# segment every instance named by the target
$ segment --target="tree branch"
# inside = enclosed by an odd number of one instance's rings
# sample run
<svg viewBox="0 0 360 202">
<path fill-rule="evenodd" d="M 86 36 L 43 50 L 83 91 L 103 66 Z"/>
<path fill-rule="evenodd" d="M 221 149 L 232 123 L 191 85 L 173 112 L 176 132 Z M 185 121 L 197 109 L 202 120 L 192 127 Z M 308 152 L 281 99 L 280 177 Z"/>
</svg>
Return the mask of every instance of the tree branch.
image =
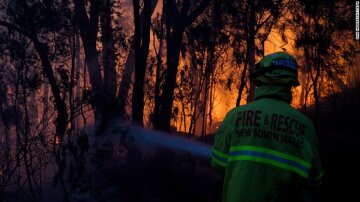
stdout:
<svg viewBox="0 0 360 202">
<path fill-rule="evenodd" d="M 185 27 L 189 26 L 192 22 L 194 22 L 199 15 L 206 9 L 209 4 L 211 0 L 203 0 L 185 19 L 184 21 L 184 25 Z"/>
<path fill-rule="evenodd" d="M 256 34 L 262 26 L 269 20 L 272 16 L 270 13 L 269 16 L 262 22 L 256 27 L 255 32 Z"/>
</svg>

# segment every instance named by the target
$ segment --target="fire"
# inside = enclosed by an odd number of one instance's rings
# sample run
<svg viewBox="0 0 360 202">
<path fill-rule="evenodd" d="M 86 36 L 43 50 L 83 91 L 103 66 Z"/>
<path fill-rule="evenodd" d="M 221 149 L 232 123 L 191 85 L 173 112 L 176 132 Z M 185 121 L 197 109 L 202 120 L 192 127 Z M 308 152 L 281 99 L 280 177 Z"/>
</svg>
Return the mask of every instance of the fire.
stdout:
<svg viewBox="0 0 360 202">
<path fill-rule="evenodd" d="M 215 89 L 214 95 L 212 114 L 212 126 L 209 122 L 209 115 L 207 115 L 207 121 L 206 132 L 207 134 L 215 132 L 227 113 L 229 111 L 234 108 L 238 93 L 238 84 L 240 76 L 240 71 L 230 72 L 230 74 L 234 74 L 232 78 L 234 85 L 229 89 L 225 89 L 225 87 L 221 85 L 217 85 Z M 301 70 L 305 65 L 303 57 L 303 51 L 296 49 L 291 45 L 294 44 L 295 33 L 286 30 L 286 34 L 288 37 L 288 42 L 283 42 L 280 35 L 277 30 L 273 30 L 269 37 L 265 43 L 264 55 L 280 51 L 286 51 L 295 57 Z M 314 102 L 312 95 L 311 86 L 308 84 L 312 81 L 307 80 L 306 75 L 299 70 L 299 74 L 298 78 L 301 85 L 292 89 L 293 95 L 292 103 L 291 104 L 294 108 L 299 109 L 306 103 L 307 106 L 312 105 Z M 177 117 L 177 120 L 173 120 L 172 124 L 176 127 L 178 131 L 184 132 L 188 132 L 191 121 L 190 116 L 185 119 L 187 128 L 184 128 L 184 122 L 183 118 Z M 243 91 L 243 97 L 241 100 L 240 105 L 246 104 L 246 91 Z M 232 62 L 231 63 L 232 58 L 226 58 L 227 61 L 226 68 L 231 68 Z M 174 102 L 174 106 L 181 110 L 182 106 L 180 102 Z M 221 79 L 226 80 L 229 74 L 223 74 Z M 181 61 L 179 67 L 184 66 L 187 61 Z M 324 83 L 332 83 L 326 78 L 324 78 Z M 257 57 L 255 62 L 258 62 L 262 57 Z M 304 96 L 305 91 L 308 91 L 307 96 Z M 200 135 L 198 130 L 195 134 Z M 228 50 L 230 53 L 232 50 Z"/>
<path fill-rule="evenodd" d="M 60 137 L 57 135 L 55 135 L 55 144 L 58 145 L 60 144 Z"/>
</svg>

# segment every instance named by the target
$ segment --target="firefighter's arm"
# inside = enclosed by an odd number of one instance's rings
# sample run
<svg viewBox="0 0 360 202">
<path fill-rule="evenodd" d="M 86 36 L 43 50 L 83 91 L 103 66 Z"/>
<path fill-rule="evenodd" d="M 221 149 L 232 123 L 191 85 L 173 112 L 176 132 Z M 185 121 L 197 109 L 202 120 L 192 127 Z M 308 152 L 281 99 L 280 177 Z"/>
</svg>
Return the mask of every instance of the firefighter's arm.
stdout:
<svg viewBox="0 0 360 202">
<path fill-rule="evenodd" d="M 321 197 L 323 193 L 322 185 L 323 177 L 324 174 L 320 156 L 319 149 L 319 144 L 318 140 L 316 136 L 315 128 L 311 122 L 310 125 L 309 123 L 311 130 L 311 134 L 308 140 L 308 144 L 309 148 L 311 151 L 312 155 L 311 166 L 309 172 L 309 177 L 304 191 L 304 195 L 307 200 L 305 201 L 320 201 Z"/>
<path fill-rule="evenodd" d="M 312 186 L 318 186 L 322 185 L 323 177 L 324 173 L 320 158 L 319 152 L 316 149 L 314 157 L 312 164 L 312 166 L 310 170 L 309 177 L 309 185 Z"/>
<path fill-rule="evenodd" d="M 321 201 L 320 199 L 322 198 L 323 192 L 323 187 L 320 185 L 322 185 L 323 177 L 324 174 L 321 162 L 320 157 L 318 150 L 316 150 L 314 158 L 312 164 L 312 166 L 310 170 L 307 190 L 309 199 L 311 199 L 311 201 Z"/>
<path fill-rule="evenodd" d="M 318 140 L 316 136 L 315 128 L 313 127 L 314 128 L 313 131 L 311 148 L 312 148 L 313 157 L 310 170 L 309 177 L 309 185 L 313 187 L 314 186 L 318 186 L 322 185 L 323 176 L 324 174 L 323 167 L 321 161 L 319 149 L 319 144 Z"/>
<path fill-rule="evenodd" d="M 230 136 L 229 131 L 230 124 L 232 124 L 232 111 L 230 111 L 226 116 L 216 132 L 214 144 L 212 150 L 212 165 L 215 169 L 219 171 L 223 171 L 227 167 L 229 150 L 229 140 Z"/>
</svg>

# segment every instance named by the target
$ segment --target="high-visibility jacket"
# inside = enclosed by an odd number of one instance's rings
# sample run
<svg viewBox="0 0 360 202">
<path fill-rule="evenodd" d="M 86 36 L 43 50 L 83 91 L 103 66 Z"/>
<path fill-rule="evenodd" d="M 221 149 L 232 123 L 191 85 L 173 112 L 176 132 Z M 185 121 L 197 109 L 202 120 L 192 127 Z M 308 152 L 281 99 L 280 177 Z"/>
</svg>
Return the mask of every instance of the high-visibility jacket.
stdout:
<svg viewBox="0 0 360 202">
<path fill-rule="evenodd" d="M 256 100 L 246 105 L 235 108 L 228 113 L 219 128 L 215 136 L 215 142 L 213 148 L 212 164 L 215 168 L 220 169 L 225 171 L 225 176 L 223 188 L 223 202 L 247 202 L 296 201 L 300 199 L 304 187 L 310 185 L 316 185 L 320 184 L 323 173 L 318 150 L 318 141 L 315 135 L 315 128 L 311 121 L 305 116 L 291 107 L 288 103 L 270 94 L 265 96 L 257 96 Z"/>
</svg>

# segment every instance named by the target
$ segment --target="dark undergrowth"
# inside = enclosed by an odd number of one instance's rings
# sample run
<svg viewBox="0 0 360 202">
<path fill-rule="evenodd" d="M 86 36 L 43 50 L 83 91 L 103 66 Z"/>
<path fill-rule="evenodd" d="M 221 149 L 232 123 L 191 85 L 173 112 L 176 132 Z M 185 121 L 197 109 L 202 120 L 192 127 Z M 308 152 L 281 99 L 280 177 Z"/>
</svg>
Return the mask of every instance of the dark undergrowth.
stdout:
<svg viewBox="0 0 360 202">
<path fill-rule="evenodd" d="M 321 105 L 318 126 L 318 134 L 321 154 L 324 167 L 324 181 L 321 193 L 321 201 L 360 201 L 359 183 L 360 181 L 360 127 L 360 89 L 354 89 L 347 92 L 330 96 L 325 99 Z M 314 114 L 310 113 L 310 117 Z"/>
</svg>

